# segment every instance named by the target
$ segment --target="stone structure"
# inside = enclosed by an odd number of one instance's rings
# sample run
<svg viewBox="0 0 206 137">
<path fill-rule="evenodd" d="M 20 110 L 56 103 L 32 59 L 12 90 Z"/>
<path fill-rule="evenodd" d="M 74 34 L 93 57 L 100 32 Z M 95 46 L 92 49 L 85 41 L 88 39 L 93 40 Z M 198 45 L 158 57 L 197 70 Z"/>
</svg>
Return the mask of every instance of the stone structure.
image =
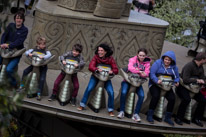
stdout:
<svg viewBox="0 0 206 137">
<path fill-rule="evenodd" d="M 78 43 L 82 44 L 84 48 L 83 53 L 84 58 L 87 62 L 85 70 L 88 70 L 87 67 L 92 57 L 93 57 L 95 48 L 101 43 L 107 43 L 113 48 L 114 52 L 113 56 L 117 62 L 118 67 L 123 67 L 127 65 L 128 59 L 136 54 L 138 49 L 142 47 L 148 49 L 149 53 L 148 55 L 155 61 L 159 57 L 161 53 L 166 30 L 169 24 L 162 20 L 146 15 L 141 14 L 131 10 L 129 17 L 122 17 L 119 19 L 113 19 L 96 17 L 91 13 L 74 11 L 69 9 L 58 6 L 59 3 L 64 0 L 60 0 L 58 1 L 39 1 L 36 7 L 37 10 L 36 13 L 31 34 L 29 48 L 35 47 L 35 40 L 39 35 L 44 36 L 48 40 L 47 44 L 48 48 L 55 56 L 52 63 L 48 66 L 53 69 L 59 69 L 58 56 L 71 49 L 74 44 Z M 88 0 L 89 2 L 94 0 Z"/>
</svg>

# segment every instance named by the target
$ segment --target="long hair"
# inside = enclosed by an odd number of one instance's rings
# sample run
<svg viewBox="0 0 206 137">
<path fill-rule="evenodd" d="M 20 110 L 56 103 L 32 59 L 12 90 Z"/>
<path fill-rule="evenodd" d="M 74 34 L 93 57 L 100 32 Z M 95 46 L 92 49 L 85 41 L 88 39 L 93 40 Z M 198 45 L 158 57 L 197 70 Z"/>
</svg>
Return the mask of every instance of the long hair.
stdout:
<svg viewBox="0 0 206 137">
<path fill-rule="evenodd" d="M 106 52 L 105 58 L 106 57 L 108 57 L 112 55 L 113 53 L 112 49 L 106 44 L 100 44 L 100 45 L 96 47 L 95 55 L 96 54 L 97 56 L 98 52 L 98 48 L 100 47 L 103 48 Z"/>
</svg>

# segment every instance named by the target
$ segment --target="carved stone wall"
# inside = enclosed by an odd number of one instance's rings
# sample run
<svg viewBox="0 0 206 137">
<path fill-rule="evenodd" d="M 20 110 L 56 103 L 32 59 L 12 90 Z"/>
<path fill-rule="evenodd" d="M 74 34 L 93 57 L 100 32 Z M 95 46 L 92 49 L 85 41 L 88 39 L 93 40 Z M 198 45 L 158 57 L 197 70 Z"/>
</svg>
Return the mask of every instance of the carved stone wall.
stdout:
<svg viewBox="0 0 206 137">
<path fill-rule="evenodd" d="M 150 25 L 136 24 L 126 23 L 122 23 L 99 21 L 73 18 L 57 16 L 48 14 L 37 10 L 36 13 L 31 34 L 29 48 L 36 46 L 35 39 L 40 35 L 46 37 L 47 41 L 47 46 L 50 51 L 56 56 L 52 63 L 48 66 L 53 69 L 59 69 L 58 57 L 67 51 L 71 50 L 71 48 L 74 44 L 78 43 L 83 45 L 83 56 L 87 63 L 85 70 L 89 70 L 87 67 L 92 57 L 93 57 L 95 48 L 101 43 L 107 43 L 113 48 L 114 52 L 113 56 L 117 63 L 118 67 L 125 67 L 128 63 L 128 59 L 136 54 L 138 49 L 142 47 L 148 49 L 148 56 L 155 60 L 159 58 L 161 53 L 166 30 L 166 26 L 164 27 L 158 27 Z"/>
</svg>

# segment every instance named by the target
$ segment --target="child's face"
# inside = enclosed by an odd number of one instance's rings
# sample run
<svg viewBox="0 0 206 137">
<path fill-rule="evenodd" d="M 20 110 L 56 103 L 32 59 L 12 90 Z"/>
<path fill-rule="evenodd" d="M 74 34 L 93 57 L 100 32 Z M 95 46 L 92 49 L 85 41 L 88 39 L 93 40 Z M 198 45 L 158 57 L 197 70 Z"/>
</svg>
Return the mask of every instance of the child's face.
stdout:
<svg viewBox="0 0 206 137">
<path fill-rule="evenodd" d="M 73 56 L 77 57 L 75 56 L 78 56 L 80 54 L 78 50 L 77 52 L 75 49 L 72 50 Z"/>
<path fill-rule="evenodd" d="M 41 49 L 45 49 L 46 47 L 45 42 L 40 42 L 38 45 L 39 48 Z"/>
</svg>

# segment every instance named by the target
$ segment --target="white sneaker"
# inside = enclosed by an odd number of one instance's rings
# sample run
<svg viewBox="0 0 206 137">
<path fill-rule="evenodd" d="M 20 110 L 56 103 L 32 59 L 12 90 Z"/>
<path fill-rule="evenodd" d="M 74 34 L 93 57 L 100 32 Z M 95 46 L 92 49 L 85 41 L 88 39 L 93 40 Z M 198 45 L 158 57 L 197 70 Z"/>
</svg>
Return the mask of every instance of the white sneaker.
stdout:
<svg viewBox="0 0 206 137">
<path fill-rule="evenodd" d="M 117 117 L 118 118 L 122 119 L 123 117 L 124 119 L 124 112 L 122 111 L 120 111 Z"/>
<path fill-rule="evenodd" d="M 141 120 L 140 116 L 137 114 L 133 114 L 132 119 L 137 122 L 140 122 Z"/>
</svg>

